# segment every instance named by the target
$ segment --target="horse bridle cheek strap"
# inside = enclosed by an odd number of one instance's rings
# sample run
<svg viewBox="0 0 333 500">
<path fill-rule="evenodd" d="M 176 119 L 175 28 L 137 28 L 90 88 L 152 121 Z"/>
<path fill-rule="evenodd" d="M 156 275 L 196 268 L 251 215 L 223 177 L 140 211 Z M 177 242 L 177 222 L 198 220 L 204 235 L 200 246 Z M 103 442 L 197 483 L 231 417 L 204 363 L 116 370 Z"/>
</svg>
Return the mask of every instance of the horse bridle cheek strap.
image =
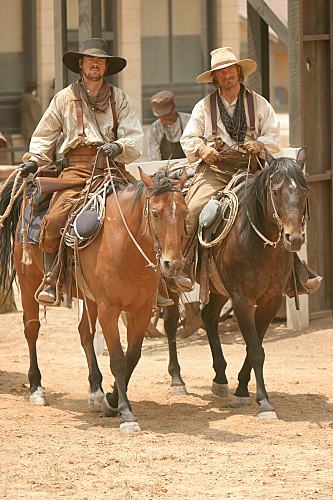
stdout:
<svg viewBox="0 0 333 500">
<path fill-rule="evenodd" d="M 272 174 L 269 178 L 269 187 L 270 197 L 273 209 L 273 216 L 277 221 L 279 229 L 279 234 L 278 239 L 274 242 L 271 241 L 266 238 L 258 229 L 253 223 L 248 212 L 247 213 L 248 218 L 253 229 L 264 242 L 264 246 L 269 245 L 275 249 L 281 238 L 283 229 L 283 224 L 277 212 L 272 193 L 272 189 L 271 182 Z"/>
</svg>

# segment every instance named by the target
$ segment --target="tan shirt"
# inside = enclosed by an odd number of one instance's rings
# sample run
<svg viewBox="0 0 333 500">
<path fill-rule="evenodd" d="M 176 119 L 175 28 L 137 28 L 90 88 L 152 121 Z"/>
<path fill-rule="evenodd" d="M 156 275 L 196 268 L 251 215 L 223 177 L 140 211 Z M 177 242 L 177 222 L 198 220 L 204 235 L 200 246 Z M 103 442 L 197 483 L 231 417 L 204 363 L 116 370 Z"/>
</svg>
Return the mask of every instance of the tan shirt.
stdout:
<svg viewBox="0 0 333 500">
<path fill-rule="evenodd" d="M 196 154 L 197 148 L 204 143 L 214 148 L 214 137 L 219 137 L 229 146 L 233 146 L 235 142 L 226 130 L 222 121 L 217 103 L 217 134 L 214 136 L 212 132 L 212 128 L 210 106 L 210 96 L 208 95 L 196 104 L 192 112 L 191 118 L 186 127 L 180 141 L 189 162 L 194 163 L 198 161 Z M 254 139 L 261 141 L 270 153 L 273 154 L 280 151 L 280 124 L 274 110 L 268 101 L 257 93 L 253 92 L 254 102 L 255 124 Z M 237 99 L 230 104 L 222 97 L 225 106 L 229 114 L 233 115 L 236 105 Z M 247 120 L 249 126 L 249 118 L 247 104 L 247 100 L 244 98 L 244 103 Z M 252 135 L 248 127 L 245 141 L 252 139 Z"/>
<path fill-rule="evenodd" d="M 82 98 L 83 120 L 85 137 L 82 144 L 79 139 L 75 98 L 72 84 L 55 95 L 32 136 L 29 151 L 23 155 L 23 162 L 27 162 L 29 159 L 37 161 L 38 167 L 51 164 L 54 151 L 63 155 L 80 144 L 87 145 L 103 145 L 105 141 L 99 132 L 94 113 Z M 114 87 L 114 98 L 116 102 L 116 111 L 118 123 L 118 128 L 117 132 L 118 138 L 116 142 L 122 146 L 123 152 L 116 157 L 117 161 L 127 164 L 132 162 L 141 156 L 143 147 L 143 132 L 133 105 L 126 93 L 118 88 Z M 96 111 L 98 123 L 102 133 L 108 142 L 114 142 L 113 120 L 110 102 L 106 112 Z"/>
</svg>

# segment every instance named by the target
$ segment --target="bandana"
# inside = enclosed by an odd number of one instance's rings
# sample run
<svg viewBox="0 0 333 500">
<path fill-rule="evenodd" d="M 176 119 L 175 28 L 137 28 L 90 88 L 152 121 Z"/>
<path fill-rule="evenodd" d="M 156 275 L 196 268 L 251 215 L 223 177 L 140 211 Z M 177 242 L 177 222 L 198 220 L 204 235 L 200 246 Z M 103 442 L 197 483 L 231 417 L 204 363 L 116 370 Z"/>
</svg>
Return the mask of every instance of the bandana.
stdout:
<svg viewBox="0 0 333 500">
<path fill-rule="evenodd" d="M 233 116 L 229 115 L 218 92 L 217 93 L 217 99 L 221 118 L 224 125 L 231 138 L 238 143 L 242 143 L 244 142 L 247 130 L 247 124 L 245 111 L 244 104 L 244 94 L 245 88 L 241 83 L 241 88 L 238 97 L 235 109 Z"/>
<path fill-rule="evenodd" d="M 108 107 L 110 96 L 110 86 L 104 78 L 103 83 L 101 89 L 96 97 L 91 97 L 89 92 L 80 77 L 79 81 L 79 85 L 81 93 L 86 103 L 91 107 L 93 111 L 100 111 L 105 113 Z"/>
</svg>

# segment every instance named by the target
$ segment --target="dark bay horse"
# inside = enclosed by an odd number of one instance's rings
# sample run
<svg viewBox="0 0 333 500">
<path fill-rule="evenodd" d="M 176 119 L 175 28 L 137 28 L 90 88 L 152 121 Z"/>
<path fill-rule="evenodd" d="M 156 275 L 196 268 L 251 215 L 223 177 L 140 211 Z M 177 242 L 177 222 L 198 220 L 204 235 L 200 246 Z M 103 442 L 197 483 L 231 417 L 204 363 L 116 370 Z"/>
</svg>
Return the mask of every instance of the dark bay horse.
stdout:
<svg viewBox="0 0 333 500">
<path fill-rule="evenodd" d="M 256 176 L 247 180 L 239 193 L 239 211 L 230 233 L 212 251 L 218 272 L 227 294 L 222 296 L 210 282 L 210 300 L 201 313 L 213 356 L 213 365 L 216 375 L 213 381 L 212 392 L 223 397 L 228 395 L 228 381 L 226 375 L 226 364 L 218 334 L 218 325 L 221 309 L 229 297 L 232 299 L 235 314 L 246 345 L 247 353 L 243 366 L 238 375 L 238 386 L 232 400 L 232 407 L 242 407 L 250 404 L 248 385 L 252 368 L 256 378 L 256 400 L 259 405 L 259 419 L 276 419 L 274 408 L 270 405 L 264 383 L 263 368 L 265 355 L 262 343 L 266 331 L 281 305 L 283 294 L 292 272 L 293 260 L 293 252 L 299 251 L 304 241 L 304 217 L 309 189 L 302 170 L 306 159 L 306 148 L 301 148 L 295 161 L 290 158 L 274 158 L 266 151 L 266 160 L 269 165 Z M 177 294 L 170 294 L 176 305 L 164 309 L 164 324 L 169 343 L 169 372 L 172 378 L 171 391 L 179 393 L 186 393 L 186 387 L 181 377 L 176 347 Z"/>
<path fill-rule="evenodd" d="M 94 300 L 86 300 L 92 326 L 99 320 L 110 356 L 110 367 L 115 380 L 113 393 L 106 400 L 102 387 L 102 375 L 98 366 L 89 325 L 89 318 L 85 306 L 79 326 L 80 339 L 85 352 L 89 369 L 90 394 L 88 400 L 90 408 L 102 411 L 107 416 L 115 416 L 120 413 L 120 428 L 122 432 L 134 432 L 140 430 L 127 396 L 127 387 L 132 373 L 140 358 L 143 339 L 151 317 L 161 272 L 168 277 L 175 277 L 183 267 L 181 243 L 187 209 L 181 190 L 186 180 L 185 172 L 178 180 L 173 180 L 164 172 L 158 173 L 153 179 L 141 171 L 141 181 L 124 189 L 117 189 L 117 197 L 126 223 L 142 252 L 135 245 L 123 223 L 114 194 L 107 198 L 104 226 L 92 243 L 79 251 L 82 274 Z M 37 244 L 29 244 L 33 264 L 22 267 L 22 243 L 16 243 L 14 248 L 15 236 L 8 237 L 12 227 L 12 233 L 18 218 L 18 207 L 14 206 L 10 215 L 4 222 L 1 241 L 1 255 L 7 254 L 7 265 L 14 250 L 15 267 L 20 283 L 25 335 L 28 343 L 30 358 L 29 378 L 31 391 L 30 402 L 35 405 L 47 405 L 46 395 L 41 385 L 41 374 L 38 366 L 36 344 L 40 327 L 39 316 L 39 305 L 33 297 L 43 278 L 42 253 Z M 119 339 L 118 320 L 121 311 L 128 312 L 127 339 L 127 350 L 125 355 Z M 0 213 L 4 213 L 6 206 L 5 192 L 0 201 Z M 156 265 L 157 273 L 148 263 Z"/>
</svg>

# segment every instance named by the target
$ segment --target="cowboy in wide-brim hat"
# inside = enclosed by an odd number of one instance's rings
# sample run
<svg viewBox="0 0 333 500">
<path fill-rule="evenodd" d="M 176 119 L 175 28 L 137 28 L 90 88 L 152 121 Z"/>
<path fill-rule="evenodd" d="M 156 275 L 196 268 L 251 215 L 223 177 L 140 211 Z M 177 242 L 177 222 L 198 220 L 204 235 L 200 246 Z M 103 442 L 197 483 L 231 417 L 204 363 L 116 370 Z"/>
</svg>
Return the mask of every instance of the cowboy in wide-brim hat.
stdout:
<svg viewBox="0 0 333 500">
<path fill-rule="evenodd" d="M 222 69 L 235 64 L 241 66 L 244 76 L 248 76 L 254 72 L 257 68 L 257 64 L 253 60 L 249 59 L 238 60 L 230 47 L 223 47 L 213 50 L 211 53 L 211 70 L 205 72 L 201 74 L 197 77 L 197 83 L 204 83 L 213 81 L 213 75 L 215 70 Z"/>
<path fill-rule="evenodd" d="M 106 41 L 100 38 L 91 38 L 84 41 L 80 52 L 74 52 L 70 51 L 65 53 L 63 56 L 63 62 L 66 67 L 75 73 L 79 74 L 80 70 L 79 61 L 85 56 L 104 58 L 107 58 L 107 66 L 105 76 L 116 74 L 122 71 L 125 67 L 127 63 L 126 59 L 116 56 L 112 56 L 108 54 L 108 45 Z"/>
</svg>

